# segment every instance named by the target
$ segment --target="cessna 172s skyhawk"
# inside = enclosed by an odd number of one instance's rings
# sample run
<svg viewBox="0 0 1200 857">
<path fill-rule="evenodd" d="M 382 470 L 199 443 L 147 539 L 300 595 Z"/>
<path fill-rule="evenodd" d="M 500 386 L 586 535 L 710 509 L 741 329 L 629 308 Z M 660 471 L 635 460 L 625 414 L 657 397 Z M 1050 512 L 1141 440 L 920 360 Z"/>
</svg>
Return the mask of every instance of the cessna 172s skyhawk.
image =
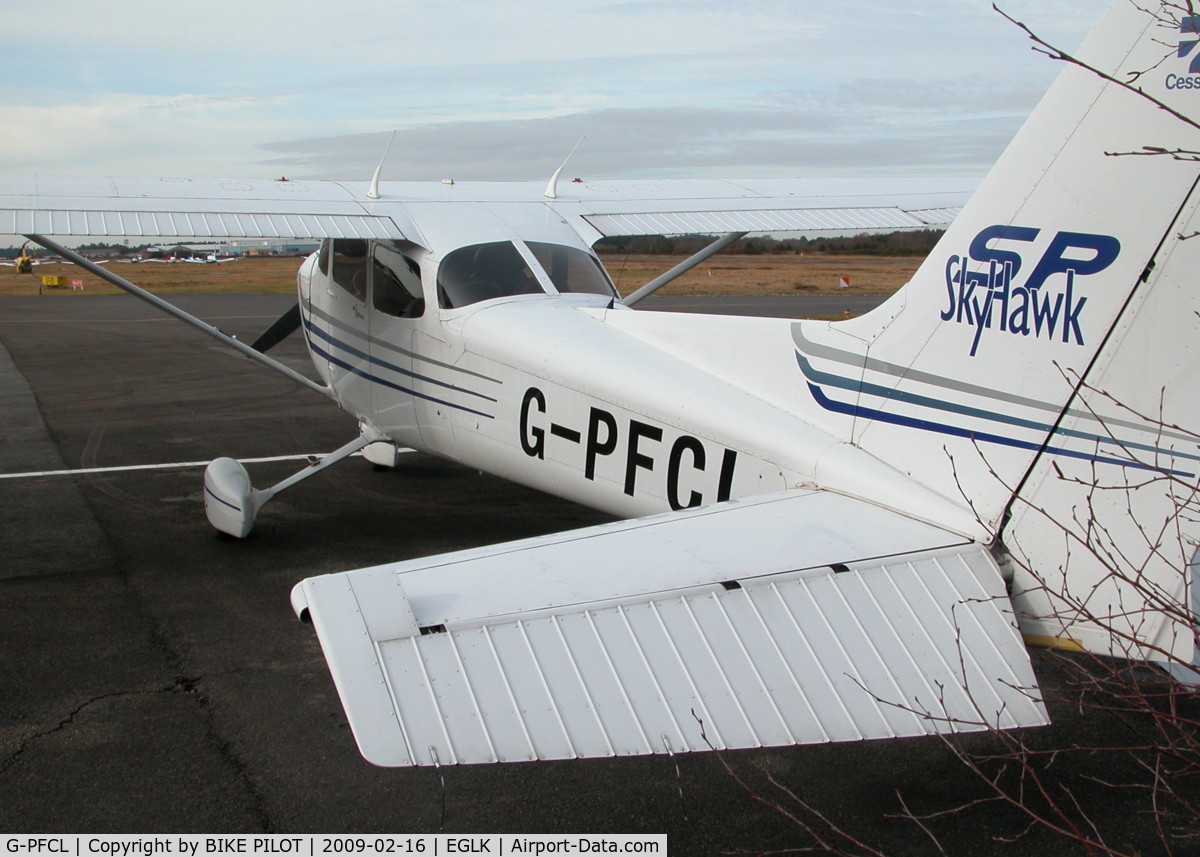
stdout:
<svg viewBox="0 0 1200 857">
<path fill-rule="evenodd" d="M 1200 228 L 1197 163 L 1170 157 L 1110 157 L 1105 152 L 1200 149 L 1200 133 L 1117 83 L 1070 65 L 969 202 L 962 184 L 933 182 L 705 181 L 518 184 L 259 182 L 109 179 L 5 179 L 0 186 L 0 228 L 70 256 L 51 236 L 320 237 L 322 248 L 300 268 L 298 307 L 258 342 L 259 349 L 300 327 L 323 384 L 314 383 L 240 342 L 227 343 L 332 399 L 360 420 L 361 435 L 305 472 L 259 491 L 236 460 L 217 459 L 205 473 L 206 512 L 217 529 L 242 537 L 269 496 L 357 450 L 390 464 L 397 446 L 422 449 L 628 518 L 603 527 L 304 580 L 292 591 L 295 610 L 314 623 L 362 753 L 378 765 L 420 765 L 690 751 L 1034 725 L 1046 719 L 1018 630 L 1099 651 L 1193 660 L 1194 628 L 1174 606 L 1187 603 L 1185 571 L 1200 532 L 1183 509 L 1198 480 L 1196 296 L 1190 274 L 1200 266 L 1200 242 L 1180 239 Z M 919 227 L 954 222 L 908 286 L 870 315 L 837 323 L 638 312 L 618 296 L 590 245 L 605 235 Z M 1079 54 L 1119 82 L 1136 70 L 1147 93 L 1186 115 L 1200 97 L 1184 46 L 1198 41 L 1194 18 L 1168 26 L 1117 0 Z M 1122 555 L 1139 570 L 1138 587 L 1113 575 L 1104 559 Z M 1105 538 L 1091 553 L 1070 536 L 1078 525 Z M 139 295 L 220 338 L 224 335 L 147 294 Z"/>
</svg>

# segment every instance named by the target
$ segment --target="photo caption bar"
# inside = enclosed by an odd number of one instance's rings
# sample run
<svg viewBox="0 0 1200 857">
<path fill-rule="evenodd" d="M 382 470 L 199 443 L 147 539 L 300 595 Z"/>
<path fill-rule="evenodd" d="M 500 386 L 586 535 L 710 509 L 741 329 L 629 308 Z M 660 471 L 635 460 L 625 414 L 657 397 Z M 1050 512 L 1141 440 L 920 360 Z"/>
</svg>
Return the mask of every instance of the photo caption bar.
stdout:
<svg viewBox="0 0 1200 857">
<path fill-rule="evenodd" d="M 502 856 L 507 855 L 616 854 L 667 855 L 667 834 L 500 834 L 460 835 L 444 834 L 344 835 L 199 835 L 195 834 L 115 835 L 65 834 L 34 836 L 4 836 L 2 857 L 141 857 L 196 857 L 216 855 L 264 855 L 292 857 L 323 857 L 337 855 L 421 855 L 427 857 L 461 854 Z"/>
</svg>

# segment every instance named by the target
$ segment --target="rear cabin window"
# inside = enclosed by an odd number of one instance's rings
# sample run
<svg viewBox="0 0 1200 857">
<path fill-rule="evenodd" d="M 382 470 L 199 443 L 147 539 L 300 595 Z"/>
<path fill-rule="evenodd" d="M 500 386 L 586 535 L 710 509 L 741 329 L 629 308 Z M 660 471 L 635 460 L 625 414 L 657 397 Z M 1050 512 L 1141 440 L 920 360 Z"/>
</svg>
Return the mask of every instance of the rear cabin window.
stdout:
<svg viewBox="0 0 1200 857">
<path fill-rule="evenodd" d="M 489 299 L 524 294 L 545 294 L 544 290 L 514 245 L 506 241 L 463 247 L 448 254 L 440 266 L 438 276 L 438 291 L 439 305 L 443 308 L 458 308 Z"/>
<path fill-rule="evenodd" d="M 528 241 L 527 245 L 560 293 L 586 293 L 602 295 L 606 297 L 616 297 L 616 291 L 598 259 L 584 251 L 570 246 Z"/>
<path fill-rule="evenodd" d="M 383 243 L 375 245 L 373 263 L 373 287 L 372 302 L 376 310 L 396 317 L 417 318 L 424 314 L 425 304 L 423 297 L 419 264 L 392 246 Z"/>
<path fill-rule="evenodd" d="M 329 272 L 329 263 L 333 241 L 330 239 L 326 239 L 321 243 L 318 255 L 318 266 L 321 274 L 328 276 Z"/>
</svg>

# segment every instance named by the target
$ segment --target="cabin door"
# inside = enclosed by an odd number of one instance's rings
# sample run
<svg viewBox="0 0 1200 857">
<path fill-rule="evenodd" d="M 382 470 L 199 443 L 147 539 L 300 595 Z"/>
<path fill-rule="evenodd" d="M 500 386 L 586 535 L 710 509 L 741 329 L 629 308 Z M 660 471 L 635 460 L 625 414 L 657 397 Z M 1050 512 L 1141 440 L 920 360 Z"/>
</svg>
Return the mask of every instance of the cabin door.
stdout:
<svg viewBox="0 0 1200 857">
<path fill-rule="evenodd" d="M 329 362 L 330 380 L 344 409 L 365 413 L 370 407 L 370 369 L 367 351 L 368 335 L 367 301 L 369 278 L 369 256 L 370 242 L 362 239 L 334 239 L 331 244 L 329 259 L 329 274 L 323 294 L 313 294 L 314 322 L 325 327 L 315 331 L 314 342 L 323 349 Z"/>
<path fill-rule="evenodd" d="M 425 312 L 419 265 L 414 257 L 416 247 L 390 242 L 379 242 L 371 246 L 371 297 L 369 333 L 369 354 L 372 379 L 372 412 L 376 427 L 387 433 L 401 445 L 418 445 L 420 441 L 414 400 L 420 376 L 414 368 L 412 348 L 413 329 Z"/>
</svg>

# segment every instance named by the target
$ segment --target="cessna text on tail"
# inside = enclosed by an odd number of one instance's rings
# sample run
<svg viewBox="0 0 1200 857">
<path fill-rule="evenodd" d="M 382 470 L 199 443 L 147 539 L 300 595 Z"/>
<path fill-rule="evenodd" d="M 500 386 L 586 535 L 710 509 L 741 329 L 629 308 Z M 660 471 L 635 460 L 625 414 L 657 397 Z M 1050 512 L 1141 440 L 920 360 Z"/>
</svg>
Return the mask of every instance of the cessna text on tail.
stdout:
<svg viewBox="0 0 1200 857">
<path fill-rule="evenodd" d="M 1187 568 L 1199 534 L 1179 505 L 1198 485 L 1196 295 L 1188 274 L 1199 265 L 1198 207 L 1196 162 L 1165 157 L 1110 157 L 1108 151 L 1200 149 L 1197 132 L 1123 86 L 1070 65 L 973 196 L 962 183 L 926 181 L 589 182 L 535 185 L 14 179 L 0 182 L 0 227 L 89 265 L 49 236 L 298 237 L 324 241 L 299 272 L 297 305 L 251 348 L 93 265 L 90 269 L 335 402 L 359 420 L 360 436 L 279 485 L 258 490 L 239 461 L 218 458 L 205 473 L 205 510 L 218 530 L 244 537 L 271 496 L 362 448 L 371 460 L 394 465 L 398 447 L 421 449 L 625 517 L 619 524 L 305 580 L 291 594 L 297 612 L 314 623 L 362 753 L 378 765 L 419 765 L 675 752 L 1012 727 L 1046 722 L 1019 631 L 1096 651 L 1192 661 L 1195 630 L 1172 605 L 1187 604 Z M 748 232 L 917 227 L 954 222 L 907 287 L 870 315 L 838 323 L 633 312 L 645 289 L 621 300 L 591 247 L 601 236 L 690 232 L 721 235 L 709 253 Z M 1190 24 L 1155 20 L 1122 0 L 1109 10 L 1079 55 L 1114 80 L 1145 69 L 1171 67 L 1152 95 L 1181 113 L 1193 112 L 1186 57 L 1162 54 Z M 1101 553 L 1082 551 L 1065 533 L 1080 522 L 1102 528 L 1113 554 L 1134 558 L 1142 588 L 1111 574 Z M 304 335 L 319 383 L 262 353 L 297 329 Z"/>
</svg>

